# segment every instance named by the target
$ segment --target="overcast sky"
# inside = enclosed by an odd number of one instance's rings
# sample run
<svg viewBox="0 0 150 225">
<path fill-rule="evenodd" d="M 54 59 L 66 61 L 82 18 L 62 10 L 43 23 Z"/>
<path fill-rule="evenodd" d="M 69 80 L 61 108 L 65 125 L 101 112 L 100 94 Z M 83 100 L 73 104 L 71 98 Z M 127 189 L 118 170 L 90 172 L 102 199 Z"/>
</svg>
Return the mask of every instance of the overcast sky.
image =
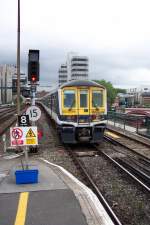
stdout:
<svg viewBox="0 0 150 225">
<path fill-rule="evenodd" d="M 21 4 L 21 66 L 24 72 L 27 72 L 27 58 L 29 49 L 40 49 L 40 61 L 41 73 L 40 75 L 41 83 L 45 82 L 52 84 L 57 81 L 59 65 L 65 62 L 67 53 L 71 51 L 77 52 L 81 55 L 85 55 L 89 57 L 90 79 L 104 79 L 113 83 L 113 85 L 121 87 L 127 87 L 143 85 L 150 85 L 150 1 L 148 0 L 60 0 L 20 0 Z M 1 11 L 0 14 L 0 64 L 5 63 L 16 64 L 17 30 L 17 0 L 0 0 Z"/>
</svg>

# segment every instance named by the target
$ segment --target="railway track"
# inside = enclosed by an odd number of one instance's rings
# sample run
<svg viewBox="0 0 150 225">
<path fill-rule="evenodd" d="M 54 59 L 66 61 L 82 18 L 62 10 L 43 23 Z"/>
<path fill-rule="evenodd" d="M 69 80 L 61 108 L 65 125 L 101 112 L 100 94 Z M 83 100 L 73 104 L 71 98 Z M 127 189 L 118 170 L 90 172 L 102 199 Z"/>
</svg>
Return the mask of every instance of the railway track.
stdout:
<svg viewBox="0 0 150 225">
<path fill-rule="evenodd" d="M 0 124 L 1 124 L 11 117 L 13 115 L 16 113 L 16 108 L 12 108 L 14 109 L 10 109 L 3 111 L 5 112 L 0 112 Z"/>
<path fill-rule="evenodd" d="M 144 175 L 138 174 L 136 169 L 131 166 L 131 168 L 121 164 L 120 160 L 116 160 L 107 154 L 100 150 L 100 147 L 95 145 L 88 149 L 87 147 L 73 147 L 71 148 L 67 146 L 67 150 L 73 159 L 77 166 L 84 174 L 86 180 L 86 184 L 94 191 L 100 200 L 103 204 L 108 213 L 115 224 L 131 224 L 129 223 L 125 223 L 127 215 L 125 214 L 131 214 L 128 212 L 121 212 L 124 211 L 121 205 L 123 202 L 134 201 L 134 196 L 131 195 L 136 190 L 129 190 L 133 188 L 138 190 L 142 190 L 142 195 L 147 197 L 143 198 L 145 203 L 148 196 L 150 192 L 149 183 L 147 183 L 148 179 L 144 178 L 143 179 Z M 110 197 L 109 194 L 112 190 L 114 185 L 112 179 L 111 189 L 108 193 L 104 193 L 107 191 L 101 187 L 102 183 L 97 181 L 99 177 L 98 173 L 102 169 L 101 165 L 97 165 L 97 161 L 102 157 L 104 159 L 100 159 L 104 161 L 106 160 L 109 161 L 109 164 L 112 164 L 113 169 L 111 173 L 117 169 L 119 179 L 115 185 L 117 185 L 120 183 L 120 179 L 122 179 L 122 183 L 126 186 L 121 185 L 117 187 L 119 191 L 127 187 L 130 197 L 132 196 L 133 200 L 125 199 L 128 197 L 122 193 L 122 195 L 116 193 L 114 197 Z M 95 167 L 97 167 L 96 170 L 90 168 L 92 164 Z M 105 186 L 109 177 L 104 181 L 104 186 Z M 108 173 L 108 170 L 109 165 L 106 169 L 106 173 Z M 124 215 L 122 220 L 120 215 Z M 116 209 L 115 204 L 117 205 L 117 211 Z M 130 205 L 129 202 L 125 204 Z M 138 214 L 137 209 L 136 210 L 136 214 Z M 115 197 L 119 195 L 119 198 Z M 110 199 L 113 199 L 111 203 Z M 120 203 L 120 199 L 124 199 L 121 201 Z M 150 218 L 148 218 L 148 219 L 150 223 Z M 144 223 L 147 224 L 149 223 Z"/>
<path fill-rule="evenodd" d="M 119 133 L 118 132 L 116 136 L 116 132 L 112 131 L 110 132 L 105 132 L 104 138 L 108 141 L 109 141 L 115 145 L 121 145 L 119 146 L 124 147 L 135 154 L 146 160 L 150 162 L 150 147 L 149 143 L 144 143 L 139 140 L 129 137 L 124 134 L 124 135 Z M 114 135 L 115 133 L 115 137 Z"/>
<path fill-rule="evenodd" d="M 113 139 L 115 138 L 111 138 L 107 136 L 104 136 L 104 139 L 114 145 L 111 149 L 111 154 L 114 154 L 114 157 L 111 158 L 121 165 L 134 175 L 145 184 L 147 188 L 145 189 L 149 190 L 150 184 L 150 160 L 144 155 L 136 151 L 124 143 L 120 143 L 120 141 L 116 140 Z M 137 143 L 137 149 L 139 144 L 140 143 Z M 106 153 L 102 151 L 104 155 Z M 117 155 L 116 153 L 118 153 L 118 157 Z M 137 141 L 135 140 L 134 140 L 135 142 Z M 145 150 L 145 145 L 144 148 Z M 106 155 L 107 157 L 107 152 Z M 120 156 L 121 154 L 121 158 Z M 130 140 L 129 141 L 130 143 Z"/>
<path fill-rule="evenodd" d="M 150 162 L 149 158 L 148 158 L 144 155 L 138 152 L 131 148 L 130 148 L 124 144 L 121 143 L 116 140 L 115 140 L 112 138 L 105 136 L 104 135 L 104 139 L 106 142 L 110 142 L 112 145 L 112 149 L 118 153 L 122 154 L 122 157 L 124 154 L 124 158 L 126 157 L 127 164 L 129 161 L 130 165 L 131 163 L 136 165 L 136 167 L 140 167 L 143 172 L 146 171 L 146 174 L 147 172 L 149 176 L 150 174 Z"/>
<path fill-rule="evenodd" d="M 6 111 L 11 111 L 12 110 L 12 106 L 10 109 L 10 107 L 6 107 L 4 108 L 0 108 L 0 116 L 4 114 L 2 113 L 8 112 Z M 14 108 L 14 107 L 13 106 L 13 108 Z"/>
<path fill-rule="evenodd" d="M 9 106 L 0 108 L 0 119 L 5 115 L 9 113 L 10 112 L 11 112 L 17 108 L 14 106 L 9 107 L 11 106 L 7 107 Z"/>
<path fill-rule="evenodd" d="M 17 119 L 16 115 L 15 117 L 16 109 L 17 108 L 13 107 L 10 109 L 5 109 L 3 112 L 3 110 L 1 111 L 0 109 L 0 125 L 1 123 L 0 130 L 0 136 L 2 136 L 9 128 Z M 24 106 L 22 106 L 21 111 L 22 114 L 24 111 Z"/>
<path fill-rule="evenodd" d="M 146 147 L 150 147 L 150 139 L 147 138 L 140 135 L 138 135 L 135 133 L 124 130 L 120 128 L 117 128 L 111 125 L 107 125 L 107 131 L 113 132 L 113 133 L 122 137 L 126 137 L 131 140 L 136 141 L 140 144 L 142 144 L 146 146 Z"/>
<path fill-rule="evenodd" d="M 110 152 L 116 145 L 107 141 L 97 146 L 82 145 L 78 146 L 69 146 L 65 146 L 59 142 L 57 142 L 56 131 L 54 127 L 52 127 L 52 121 L 50 121 L 48 113 L 48 118 L 47 122 L 49 121 L 51 128 L 47 134 L 50 135 L 50 143 L 48 143 L 48 139 L 46 137 L 45 143 L 42 147 L 42 157 L 63 167 L 72 173 L 80 180 L 92 189 L 96 194 L 100 192 L 102 194 L 98 197 L 101 198 L 101 202 L 106 202 L 105 208 L 110 208 L 110 211 L 114 212 L 116 219 L 115 225 L 118 219 L 118 224 L 127 225 L 139 225 L 143 224 L 146 225 L 150 224 L 150 220 L 149 213 L 150 209 L 149 198 L 149 189 L 145 189 L 145 187 L 135 181 L 132 176 L 131 176 L 111 161 L 106 158 L 101 152 L 103 150 L 111 155 L 115 156 L 115 158 L 118 164 L 122 164 L 118 160 L 126 157 L 116 157 L 117 156 L 123 155 L 123 154 L 114 150 L 114 153 Z M 143 166 L 147 167 L 146 161 L 142 157 L 137 163 L 136 157 L 131 160 L 135 160 L 137 164 L 143 164 Z M 127 170 L 132 174 L 134 172 L 129 170 L 125 165 L 120 165 Z M 81 166 L 88 176 L 82 174 L 80 167 Z M 71 154 L 75 154 L 75 158 L 80 162 L 75 164 L 75 160 Z M 139 180 L 145 185 L 149 185 L 144 183 L 144 180 Z M 114 222 L 115 220 L 112 215 L 111 217 Z M 138 176 L 137 174 L 133 174 L 134 177 Z M 133 165 L 130 161 L 128 165 Z M 41 126 L 45 123 L 42 121 Z M 94 185 L 92 186 L 92 180 Z M 135 155 L 134 152 L 131 154 Z M 70 159 L 69 154 L 71 157 Z M 45 130 L 45 124 L 44 127 Z"/>
<path fill-rule="evenodd" d="M 69 153 L 69 154 L 72 158 L 74 162 L 80 170 L 86 181 L 87 184 L 88 182 L 88 185 L 94 192 L 97 196 L 100 201 L 103 205 L 108 214 L 114 223 L 116 225 L 122 225 L 122 224 L 117 217 L 110 206 L 109 205 L 104 197 L 97 186 L 96 185 L 92 178 L 87 171 L 78 158 L 77 154 L 73 151 L 71 149 L 69 146 L 64 147 L 66 148 Z"/>
<path fill-rule="evenodd" d="M 102 150 L 99 152 L 104 155 L 107 158 L 116 166 L 123 171 L 128 175 L 136 182 L 140 185 L 147 191 L 150 193 L 150 176 L 149 176 L 140 170 L 134 167 L 132 163 L 131 164 L 131 160 L 130 163 L 125 161 L 123 157 L 121 158 L 116 156 L 114 157 L 106 153 Z"/>
</svg>

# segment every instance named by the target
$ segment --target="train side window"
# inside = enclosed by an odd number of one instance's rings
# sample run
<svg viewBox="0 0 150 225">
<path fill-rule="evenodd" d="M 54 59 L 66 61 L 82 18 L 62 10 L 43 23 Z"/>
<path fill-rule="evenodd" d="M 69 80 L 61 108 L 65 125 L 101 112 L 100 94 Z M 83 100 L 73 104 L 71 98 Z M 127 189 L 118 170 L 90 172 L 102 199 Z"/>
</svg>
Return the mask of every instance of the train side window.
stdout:
<svg viewBox="0 0 150 225">
<path fill-rule="evenodd" d="M 92 90 L 92 107 L 102 107 L 103 103 L 103 98 L 102 91 L 98 91 L 94 90 L 93 92 Z"/>
<path fill-rule="evenodd" d="M 80 90 L 80 107 L 83 108 L 87 108 L 87 103 L 88 91 L 86 90 Z"/>
<path fill-rule="evenodd" d="M 75 98 L 75 90 L 65 90 L 64 93 L 64 107 L 67 108 L 71 108 L 75 107 L 76 103 Z"/>
</svg>

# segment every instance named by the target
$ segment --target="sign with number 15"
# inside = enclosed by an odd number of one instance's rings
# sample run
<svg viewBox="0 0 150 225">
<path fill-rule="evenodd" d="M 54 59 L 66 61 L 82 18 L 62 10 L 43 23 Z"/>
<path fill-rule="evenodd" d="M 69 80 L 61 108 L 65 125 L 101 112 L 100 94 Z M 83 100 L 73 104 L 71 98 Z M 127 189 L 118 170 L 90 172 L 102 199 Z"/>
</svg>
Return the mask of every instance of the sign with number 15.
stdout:
<svg viewBox="0 0 150 225">
<path fill-rule="evenodd" d="M 36 106 L 32 106 L 28 108 L 26 112 L 26 115 L 29 115 L 29 120 L 32 121 L 36 121 L 40 118 L 41 114 L 41 112 L 40 108 L 39 108 Z"/>
</svg>

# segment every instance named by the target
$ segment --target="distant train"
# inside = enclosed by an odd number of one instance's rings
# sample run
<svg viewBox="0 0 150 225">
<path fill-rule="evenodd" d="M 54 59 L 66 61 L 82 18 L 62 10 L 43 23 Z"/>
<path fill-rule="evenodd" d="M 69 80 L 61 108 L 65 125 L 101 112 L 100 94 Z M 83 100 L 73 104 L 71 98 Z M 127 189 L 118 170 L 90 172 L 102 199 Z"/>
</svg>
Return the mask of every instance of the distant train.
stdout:
<svg viewBox="0 0 150 225">
<path fill-rule="evenodd" d="M 31 103 L 31 98 L 26 98 L 25 100 L 25 104 L 28 105 L 32 104 Z"/>
<path fill-rule="evenodd" d="M 82 142 L 97 143 L 101 141 L 103 137 L 106 125 L 107 103 L 106 88 L 103 86 L 92 81 L 77 80 L 75 81 L 71 81 L 61 86 L 48 94 L 42 98 L 42 102 L 46 106 L 49 113 L 54 120 L 57 126 L 61 139 L 63 143 L 78 143 Z"/>
</svg>

